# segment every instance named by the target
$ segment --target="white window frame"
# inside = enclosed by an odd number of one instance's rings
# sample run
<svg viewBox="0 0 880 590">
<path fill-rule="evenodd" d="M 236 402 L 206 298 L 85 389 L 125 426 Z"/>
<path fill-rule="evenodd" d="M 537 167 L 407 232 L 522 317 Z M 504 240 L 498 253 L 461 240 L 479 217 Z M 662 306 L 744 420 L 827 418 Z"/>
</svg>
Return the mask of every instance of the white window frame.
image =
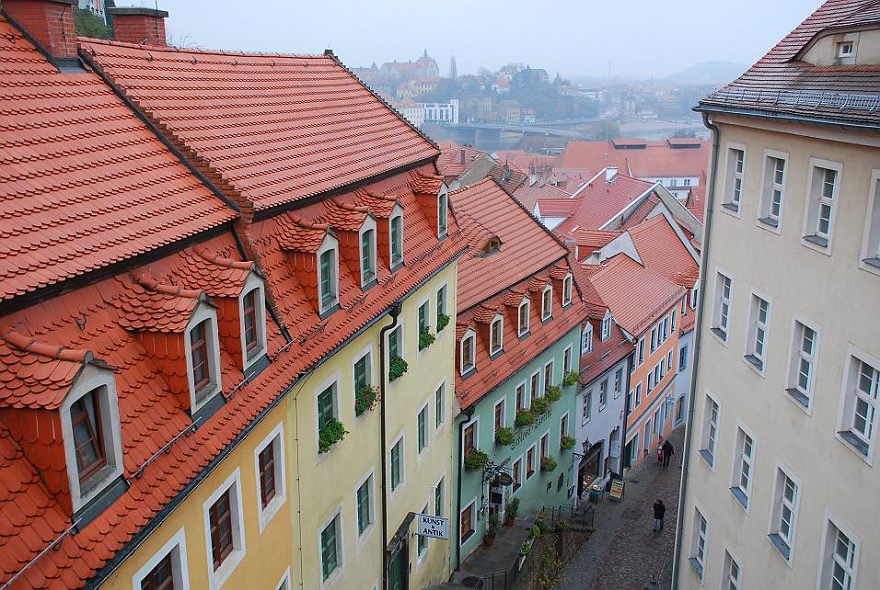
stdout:
<svg viewBox="0 0 880 590">
<path fill-rule="evenodd" d="M 733 278 L 728 274 L 720 270 L 716 270 L 713 317 L 712 326 L 710 331 L 722 342 L 726 344 L 729 338 L 729 332 L 731 323 L 733 291 Z"/>
<path fill-rule="evenodd" d="M 834 517 L 826 511 L 825 525 L 822 530 L 821 549 L 819 564 L 819 573 L 816 586 L 817 590 L 824 590 L 832 588 L 831 583 L 834 567 L 838 566 L 843 572 L 845 576 L 843 588 L 850 590 L 856 590 L 858 586 L 858 565 L 861 543 L 848 527 L 844 526 Z M 836 549 L 841 544 L 841 534 L 846 540 L 848 560 L 837 554 Z"/>
<path fill-rule="evenodd" d="M 762 294 L 752 292 L 750 300 L 749 320 L 744 358 L 749 366 L 756 370 L 763 376 L 766 365 L 766 358 L 769 345 L 769 334 L 772 303 L 770 299 Z"/>
<path fill-rule="evenodd" d="M 581 414 L 582 418 L 582 424 L 586 424 L 591 421 L 592 411 L 592 390 L 590 389 L 585 392 L 582 397 L 582 410 Z"/>
<path fill-rule="evenodd" d="M 553 292 L 552 285 L 546 285 L 542 292 L 542 312 L 541 316 L 543 322 L 552 319 L 552 310 Z"/>
<path fill-rule="evenodd" d="M 448 229 L 448 193 L 444 186 L 440 190 L 438 194 L 437 207 L 437 218 L 438 222 L 437 227 L 437 236 L 441 239 L 447 235 Z"/>
<path fill-rule="evenodd" d="M 602 321 L 601 326 L 600 340 L 604 342 L 610 339 L 612 326 L 611 325 L 612 319 L 613 317 L 610 311 L 606 311 L 606 313 Z"/>
<path fill-rule="evenodd" d="M 572 303 L 573 287 L 573 277 L 571 273 L 569 273 L 563 278 L 562 287 L 562 306 L 565 307 Z"/>
<path fill-rule="evenodd" d="M 471 501 L 464 505 L 458 515 L 459 531 L 457 542 L 459 547 L 462 546 L 473 538 L 477 534 L 476 525 L 476 516 L 477 511 L 476 500 L 474 497 Z M 466 538 L 462 538 L 463 531 L 461 528 L 462 516 L 467 512 L 470 507 L 470 515 L 469 532 Z"/>
<path fill-rule="evenodd" d="M 530 329 L 530 301 L 526 296 L 519 305 L 517 310 L 518 328 L 518 336 L 523 337 L 529 333 Z M 525 307 L 525 313 L 522 312 Z"/>
<path fill-rule="evenodd" d="M 710 468 L 714 471 L 718 440 L 718 432 L 720 424 L 721 410 L 720 405 L 710 394 L 706 393 L 705 400 L 702 424 L 700 447 L 698 451 L 700 455 L 706 462 Z"/>
<path fill-rule="evenodd" d="M 749 512 L 751 492 L 755 475 L 755 436 L 741 424 L 738 425 L 735 443 L 733 469 L 730 492 L 743 508 Z"/>
<path fill-rule="evenodd" d="M 340 420 L 339 379 L 339 374 L 335 373 L 316 388 L 314 392 L 314 401 L 315 439 L 316 449 L 320 455 L 325 453 L 320 453 L 319 436 L 321 426 L 320 421 L 320 406 L 319 397 L 328 389 L 332 387 L 332 402 L 334 419 Z"/>
<path fill-rule="evenodd" d="M 646 341 L 644 336 L 639 338 L 637 348 L 637 356 L 635 366 L 642 366 L 645 361 L 645 351 Z"/>
<path fill-rule="evenodd" d="M 504 323 L 502 314 L 497 314 L 492 320 L 489 327 L 490 341 L 490 355 L 494 355 L 502 351 L 503 351 L 503 331 Z M 497 325 L 497 340 L 496 342 L 495 329 Z"/>
<path fill-rule="evenodd" d="M 358 246 L 359 248 L 360 283 L 362 288 L 375 281 L 377 277 L 377 226 L 376 221 L 373 217 L 368 215 L 365 220 L 359 232 Z M 364 239 L 365 235 L 370 235 L 371 239 L 368 245 L 370 251 L 365 254 L 364 249 Z M 370 269 L 364 267 L 364 260 L 369 261 Z"/>
<path fill-rule="evenodd" d="M 507 422 L 506 403 L 505 398 L 502 398 L 496 402 L 493 407 L 493 432 L 497 432 L 499 428 L 506 426 Z M 498 414 L 497 409 L 501 405 L 501 423 L 499 424 L 497 423 L 496 418 Z"/>
<path fill-rule="evenodd" d="M 542 375 L 541 398 L 545 395 L 548 387 L 552 385 L 554 371 L 555 369 L 555 361 L 552 359 L 545 364 L 543 370 Z"/>
<path fill-rule="evenodd" d="M 623 368 L 618 368 L 614 374 L 613 396 L 615 399 L 619 397 L 622 391 L 623 381 Z"/>
<path fill-rule="evenodd" d="M 724 185 L 724 199 L 722 203 L 722 209 L 739 217 L 742 206 L 742 197 L 744 190 L 746 158 L 747 151 L 745 145 L 734 143 L 728 143 L 726 151 Z"/>
<path fill-rule="evenodd" d="M 316 254 L 316 259 L 317 267 L 315 270 L 317 277 L 317 289 L 319 313 L 324 314 L 339 304 L 339 256 L 338 241 L 328 234 L 321 245 Z M 329 293 L 325 294 L 323 287 L 321 260 L 324 254 L 332 251 L 332 258 L 329 270 L 331 274 L 329 278 L 330 285 L 330 289 Z"/>
<path fill-rule="evenodd" d="M 809 162 L 809 175 L 807 181 L 806 190 L 804 222 L 801 243 L 814 250 L 830 255 L 836 211 L 838 207 L 843 168 L 844 164 L 817 158 L 811 158 Z M 831 197 L 826 196 L 823 189 L 826 184 L 827 176 L 826 171 L 831 171 L 835 173 Z M 824 232 L 820 230 L 820 224 L 823 216 L 822 212 L 824 207 L 828 207 L 828 231 Z"/>
<path fill-rule="evenodd" d="M 199 303 L 188 323 L 184 333 L 184 348 L 187 366 L 187 376 L 190 395 L 191 413 L 195 413 L 204 406 L 222 390 L 222 374 L 221 370 L 218 323 L 216 310 L 204 303 Z M 193 369 L 192 348 L 192 329 L 207 320 L 206 345 L 210 376 L 209 383 L 200 390 L 196 392 Z"/>
<path fill-rule="evenodd" d="M 343 574 L 345 563 L 343 535 L 344 535 L 344 528 L 342 525 L 342 507 L 337 507 L 332 516 L 325 520 L 317 529 L 317 545 L 319 561 L 319 565 L 322 571 L 320 575 L 322 587 L 332 586 Z M 323 552 L 322 533 L 329 527 L 331 523 L 335 523 L 335 544 L 336 566 L 329 574 L 325 579 L 323 572 L 323 563 L 324 557 Z"/>
<path fill-rule="evenodd" d="M 445 380 L 440 382 L 438 386 L 435 388 L 434 392 L 435 422 L 434 420 L 435 430 L 439 431 L 443 425 L 445 420 L 445 400 L 446 396 L 445 391 Z"/>
<path fill-rule="evenodd" d="M 186 546 L 185 530 L 182 526 L 134 575 L 132 579 L 133 590 L 140 590 L 143 581 L 152 571 L 156 566 L 170 554 L 171 556 L 174 586 L 175 590 L 190 590 L 187 553 Z"/>
<path fill-rule="evenodd" d="M 593 329 L 592 324 L 588 321 L 585 326 L 582 335 L 582 354 L 584 355 L 592 352 L 593 346 Z"/>
<path fill-rule="evenodd" d="M 525 466 L 526 480 L 530 479 L 540 472 L 540 452 L 537 441 L 526 450 L 525 457 Z M 531 462 L 529 459 L 530 453 L 531 451 Z"/>
<path fill-rule="evenodd" d="M 291 586 L 290 577 L 290 568 L 288 567 L 285 571 L 281 578 L 275 586 L 275 590 L 292 590 Z"/>
<path fill-rule="evenodd" d="M 77 511 L 103 492 L 111 482 L 123 475 L 123 455 L 118 400 L 114 377 L 110 371 L 88 364 L 84 368 L 60 406 L 62 432 L 68 479 L 73 511 Z M 75 402 L 92 392 L 96 392 L 98 399 L 105 465 L 88 478 L 88 482 L 80 483 L 75 440 L 71 416 L 71 408 Z"/>
<path fill-rule="evenodd" d="M 430 425 L 430 416 L 429 403 L 427 400 L 416 414 L 416 425 L 417 455 L 420 459 L 427 450 L 430 445 Z M 419 417 L 424 413 L 424 428 L 423 430 L 419 428 Z"/>
<path fill-rule="evenodd" d="M 404 259 L 404 223 L 403 210 L 399 205 L 395 205 L 389 218 L 389 261 L 391 270 L 394 271 L 403 265 Z M 399 219 L 399 226 L 398 239 L 394 240 L 395 234 L 394 228 Z"/>
<path fill-rule="evenodd" d="M 358 539 L 359 544 L 370 535 L 375 528 L 376 519 L 375 502 L 375 482 L 374 471 L 370 469 L 357 483 L 354 490 L 354 505 L 355 529 Z M 369 522 L 365 528 L 361 532 L 358 493 L 365 485 L 368 496 L 367 508 Z"/>
<path fill-rule="evenodd" d="M 246 543 L 242 502 L 240 468 L 236 468 L 232 474 L 220 485 L 202 505 L 202 510 L 205 536 L 206 540 L 205 544 L 210 586 L 211 590 L 219 588 L 225 583 L 244 557 L 246 553 Z M 213 559 L 211 529 L 209 509 L 226 492 L 231 492 L 230 503 L 233 543 L 233 550 L 215 571 L 213 567 Z"/>
<path fill-rule="evenodd" d="M 598 411 L 601 412 L 606 407 L 607 403 L 608 381 L 609 380 L 605 379 L 600 382 L 599 387 Z"/>
<path fill-rule="evenodd" d="M 641 381 L 635 386 L 635 407 L 638 407 L 641 403 L 643 390 Z"/>
<path fill-rule="evenodd" d="M 880 361 L 876 358 L 848 344 L 836 437 L 867 463 L 872 464 L 875 451 L 878 425 L 878 410 L 880 410 L 880 383 Z M 872 391 L 866 392 L 862 391 L 861 369 L 864 364 L 873 370 L 873 379 L 869 387 Z M 857 428 L 857 417 L 865 422 L 862 431 Z"/>
<path fill-rule="evenodd" d="M 476 362 L 476 335 L 474 331 L 469 329 L 462 337 L 460 343 L 460 368 L 460 374 L 463 376 L 475 370 Z M 469 353 L 471 363 L 466 363 L 467 358 L 465 353 L 466 349 Z"/>
<path fill-rule="evenodd" d="M 402 431 L 392 442 L 388 450 L 388 487 L 389 491 L 392 496 L 402 488 L 406 481 L 406 459 L 405 436 L 405 432 Z M 399 466 L 400 476 L 396 486 L 392 487 L 392 450 L 400 444 L 400 450 L 399 454 L 400 462 Z"/>
<path fill-rule="evenodd" d="M 239 298 L 241 346 L 242 350 L 242 365 L 245 370 L 266 353 L 267 347 L 265 297 L 265 284 L 255 273 L 250 273 Z M 247 348 L 245 329 L 245 312 L 244 303 L 245 297 L 256 290 L 254 301 L 255 311 L 255 326 L 257 343 L 253 350 L 249 352 Z"/>
<path fill-rule="evenodd" d="M 764 150 L 764 167 L 761 188 L 761 201 L 757 219 L 759 226 L 779 234 L 780 230 L 779 226 L 785 197 L 785 189 L 789 157 L 789 153 L 773 150 Z"/>
<path fill-rule="evenodd" d="M 722 590 L 742 590 L 742 568 L 738 559 L 730 552 L 729 548 L 725 549 L 721 586 Z"/>
<path fill-rule="evenodd" d="M 254 451 L 255 484 L 257 489 L 256 500 L 257 510 L 259 517 L 259 531 L 262 533 L 266 526 L 278 512 L 285 502 L 287 498 L 285 464 L 285 444 L 283 423 L 279 423 L 272 430 L 257 446 Z M 265 508 L 262 505 L 262 492 L 260 488 L 260 468 L 259 455 L 272 444 L 273 448 L 276 494 Z"/>
<path fill-rule="evenodd" d="M 573 371 L 573 347 L 570 345 L 563 350 L 563 378 Z"/>
<path fill-rule="evenodd" d="M 793 476 L 787 468 L 777 462 L 770 515 L 770 524 L 768 532 L 768 539 L 781 556 L 787 563 L 791 564 L 797 528 L 797 518 L 799 510 L 801 483 L 799 479 Z"/>
<path fill-rule="evenodd" d="M 863 242 L 859 267 L 875 274 L 880 274 L 880 170 L 873 169 L 870 181 Z"/>
<path fill-rule="evenodd" d="M 702 582 L 704 578 L 706 557 L 707 551 L 709 528 L 709 522 L 705 517 L 703 512 L 695 504 L 694 508 L 690 547 L 688 561 L 695 573 Z"/>
<path fill-rule="evenodd" d="M 793 319 L 791 332 L 786 394 L 804 410 L 811 411 L 816 379 L 815 375 L 820 343 L 820 335 L 815 323 L 795 315 Z M 808 342 L 807 335 L 807 329 L 812 333 L 812 340 L 808 351 L 804 342 Z M 806 388 L 801 384 L 805 366 L 806 368 Z"/>
</svg>

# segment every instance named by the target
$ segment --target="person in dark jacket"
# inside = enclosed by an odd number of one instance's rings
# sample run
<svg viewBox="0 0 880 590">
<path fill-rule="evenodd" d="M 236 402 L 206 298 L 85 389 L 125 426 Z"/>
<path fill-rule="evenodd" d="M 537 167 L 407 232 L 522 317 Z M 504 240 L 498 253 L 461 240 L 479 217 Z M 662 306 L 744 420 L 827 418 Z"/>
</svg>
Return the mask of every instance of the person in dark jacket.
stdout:
<svg viewBox="0 0 880 590">
<path fill-rule="evenodd" d="M 652 531 L 656 532 L 660 532 L 663 528 L 663 521 L 666 509 L 664 504 L 661 499 L 657 499 L 653 506 L 653 513 L 654 514 Z"/>
<path fill-rule="evenodd" d="M 663 467 L 667 467 L 674 452 L 674 448 L 668 439 L 663 443 L 662 449 L 663 459 Z"/>
</svg>

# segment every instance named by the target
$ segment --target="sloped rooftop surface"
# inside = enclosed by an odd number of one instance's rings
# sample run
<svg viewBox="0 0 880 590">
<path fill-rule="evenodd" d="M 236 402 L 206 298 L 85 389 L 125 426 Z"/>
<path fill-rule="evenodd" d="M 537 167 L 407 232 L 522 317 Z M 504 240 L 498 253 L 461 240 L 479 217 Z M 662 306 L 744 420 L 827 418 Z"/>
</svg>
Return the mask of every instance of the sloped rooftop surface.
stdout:
<svg viewBox="0 0 880 590">
<path fill-rule="evenodd" d="M 83 55 L 98 66 L 125 94 L 188 146 L 254 204 L 258 211 L 345 187 L 438 155 L 437 147 L 384 104 L 331 55 L 263 55 L 212 52 L 83 40 Z"/>
<path fill-rule="evenodd" d="M 612 183 L 606 182 L 603 175 L 582 188 L 568 201 L 571 212 L 568 218 L 554 229 L 559 235 L 574 236 L 580 230 L 586 229 L 591 230 L 599 229 L 620 213 L 629 205 L 644 195 L 655 184 L 624 175 L 618 174 Z M 543 215 L 545 206 L 552 206 L 554 201 L 538 201 Z M 564 204 L 563 200 L 556 202 Z"/>
<path fill-rule="evenodd" d="M 880 10 L 875 0 L 829 0 L 783 39 L 739 78 L 700 101 L 697 110 L 736 109 L 754 113 L 772 113 L 785 116 L 817 118 L 833 122 L 876 126 L 880 121 L 880 64 L 860 65 L 816 66 L 800 59 L 801 50 L 821 36 L 847 30 L 880 29 Z"/>
<path fill-rule="evenodd" d="M 709 164 L 710 141 L 698 140 L 700 148 L 673 146 L 668 141 L 618 140 L 608 141 L 570 141 L 565 150 L 558 158 L 556 164 L 557 169 L 586 169 L 598 171 L 608 166 L 616 166 L 621 174 L 642 178 L 677 177 L 700 177 Z"/>
<path fill-rule="evenodd" d="M 672 282 L 689 288 L 693 286 L 693 280 L 698 270 L 698 265 L 678 236 L 666 217 L 662 215 L 656 215 L 628 230 L 633 242 L 644 265 Z"/>
<path fill-rule="evenodd" d="M 468 252 L 459 260 L 458 299 L 458 310 L 464 310 L 545 268 L 567 255 L 566 249 L 555 239 L 514 199 L 502 190 L 492 179 L 488 178 L 471 186 L 450 192 L 450 200 L 462 232 L 468 243 Z M 481 252 L 491 236 L 497 236 L 500 240 L 500 247 L 496 252 L 486 255 Z"/>
<path fill-rule="evenodd" d="M 0 300 L 7 301 L 16 296 L 58 284 L 66 279 L 103 268 L 229 222 L 238 215 L 197 181 L 183 165 L 94 73 L 58 73 L 18 30 L 0 16 L 0 202 Z"/>
</svg>

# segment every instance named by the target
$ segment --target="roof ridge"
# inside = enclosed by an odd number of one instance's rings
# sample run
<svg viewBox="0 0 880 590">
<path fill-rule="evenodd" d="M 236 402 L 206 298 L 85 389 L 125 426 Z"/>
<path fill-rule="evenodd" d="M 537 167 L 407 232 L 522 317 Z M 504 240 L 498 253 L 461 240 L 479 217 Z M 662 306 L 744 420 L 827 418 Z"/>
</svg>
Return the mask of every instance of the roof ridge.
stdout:
<svg viewBox="0 0 880 590">
<path fill-rule="evenodd" d="M 135 283 L 147 289 L 161 294 L 199 300 L 204 300 L 206 296 L 203 290 L 189 289 L 182 286 L 172 285 L 161 283 L 156 279 L 147 275 L 145 272 L 131 275 Z"/>
<path fill-rule="evenodd" d="M 36 339 L 17 332 L 12 326 L 6 325 L 1 330 L 0 337 L 12 347 L 22 351 L 53 359 L 86 364 L 93 361 L 94 357 L 91 351 L 79 349 L 71 349 L 61 345 L 53 345 L 37 341 Z"/>
<path fill-rule="evenodd" d="M 200 257 L 206 261 L 229 269 L 246 270 L 254 270 L 254 263 L 251 261 L 237 261 L 233 259 L 224 257 L 218 254 L 213 254 L 213 255 L 204 248 L 199 247 L 195 247 L 194 252 Z"/>
</svg>

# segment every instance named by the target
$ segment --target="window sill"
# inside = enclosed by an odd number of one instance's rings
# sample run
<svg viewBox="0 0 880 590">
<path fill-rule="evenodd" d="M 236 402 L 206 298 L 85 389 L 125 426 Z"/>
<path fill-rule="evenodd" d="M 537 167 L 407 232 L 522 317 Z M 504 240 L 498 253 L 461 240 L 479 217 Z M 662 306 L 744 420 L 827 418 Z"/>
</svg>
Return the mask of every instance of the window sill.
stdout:
<svg viewBox="0 0 880 590">
<path fill-rule="evenodd" d="M 845 442 L 859 454 L 864 457 L 868 456 L 870 447 L 867 443 L 851 431 L 839 431 L 838 434 L 844 442 Z"/>
<path fill-rule="evenodd" d="M 710 328 L 710 332 L 715 336 L 722 342 L 726 344 L 727 340 L 727 332 L 717 327 Z"/>
<path fill-rule="evenodd" d="M 743 357 L 746 362 L 753 368 L 757 370 L 761 374 L 763 374 L 764 366 L 764 361 L 753 354 L 748 354 Z"/>
<path fill-rule="evenodd" d="M 722 203 L 721 207 L 726 210 L 737 215 L 738 216 L 740 212 L 740 208 L 738 204 L 733 202 L 726 202 Z"/>
<path fill-rule="evenodd" d="M 735 498 L 744 509 L 748 510 L 748 505 L 749 501 L 748 497 L 744 491 L 739 487 L 730 487 L 729 490 L 734 498 Z"/>
<path fill-rule="evenodd" d="M 789 545 L 784 541 L 778 533 L 772 533 L 767 536 L 771 543 L 781 555 L 785 561 L 789 562 L 791 555 L 791 549 Z"/>
<path fill-rule="evenodd" d="M 830 243 L 828 238 L 823 237 L 816 235 L 808 235 L 802 237 L 801 243 L 810 249 L 823 254 L 827 256 L 831 256 L 830 247 Z"/>
<path fill-rule="evenodd" d="M 809 409 L 810 398 L 799 390 L 795 388 L 786 388 L 785 391 L 795 402 L 802 406 L 806 409 Z"/>
<path fill-rule="evenodd" d="M 703 576 L 703 567 L 701 563 L 696 558 L 692 557 L 688 559 L 689 563 L 696 575 L 702 580 Z"/>
<path fill-rule="evenodd" d="M 870 272 L 875 273 L 880 273 L 880 257 L 873 257 L 867 258 L 861 260 L 864 269 Z"/>
<path fill-rule="evenodd" d="M 779 223 L 778 219 L 767 216 L 763 217 L 759 217 L 757 221 L 762 224 L 774 228 L 775 231 L 778 229 Z M 774 232 L 777 233 L 779 232 Z"/>
<path fill-rule="evenodd" d="M 698 450 L 699 454 L 708 465 L 712 468 L 714 468 L 714 457 L 712 453 L 707 449 Z"/>
</svg>

